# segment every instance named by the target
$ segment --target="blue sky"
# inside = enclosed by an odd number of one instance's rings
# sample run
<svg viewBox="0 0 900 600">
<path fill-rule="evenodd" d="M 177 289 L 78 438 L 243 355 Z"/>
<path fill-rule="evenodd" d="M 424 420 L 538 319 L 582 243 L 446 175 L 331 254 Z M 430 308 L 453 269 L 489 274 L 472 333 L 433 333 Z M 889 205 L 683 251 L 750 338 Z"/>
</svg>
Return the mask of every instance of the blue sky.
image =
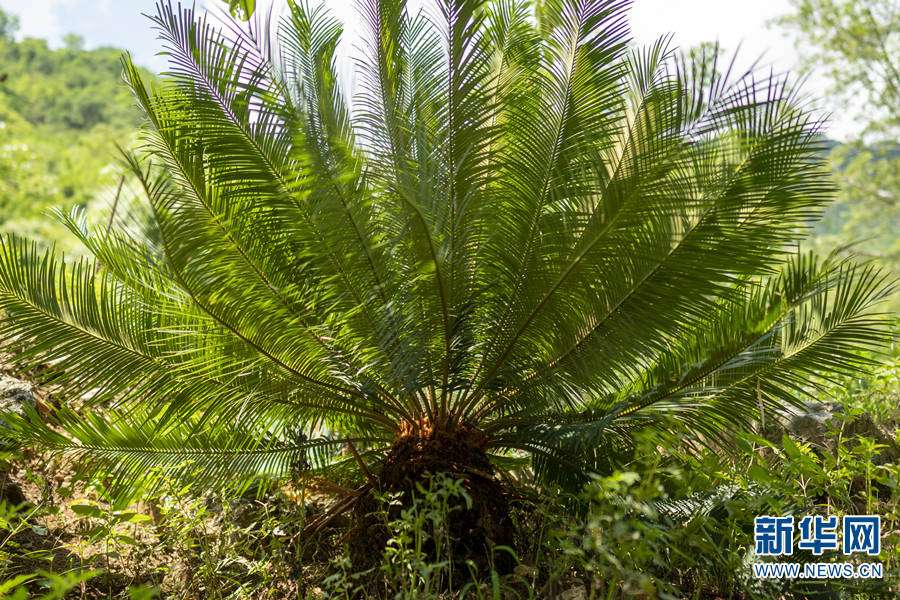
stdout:
<svg viewBox="0 0 900 600">
<path fill-rule="evenodd" d="M 639 42 L 646 43 L 667 32 L 676 32 L 676 43 L 689 44 L 720 39 L 727 48 L 734 49 L 742 38 L 748 54 L 759 54 L 769 48 L 768 59 L 788 63 L 792 57 L 791 44 L 776 31 L 767 29 L 764 24 L 766 19 L 791 11 L 787 0 L 756 0 L 752 2 L 734 2 L 719 0 L 636 0 L 630 12 L 633 33 Z M 21 36 L 48 38 L 53 46 L 61 45 L 62 37 L 71 32 L 84 37 L 88 48 L 111 45 L 130 49 L 137 61 L 149 67 L 164 68 L 164 60 L 153 55 L 159 50 L 149 22 L 141 13 L 155 13 L 155 0 L 0 0 L 0 8 L 21 17 Z M 353 18 L 354 0 L 326 0 L 338 15 Z M 198 0 L 198 6 L 225 6 L 220 0 Z M 282 5 L 285 0 L 274 0 L 277 5 Z M 410 4 L 421 4 L 415 0 Z"/>
<path fill-rule="evenodd" d="M 164 62 L 153 55 L 158 51 L 155 41 L 155 33 L 150 30 L 150 22 L 140 14 L 153 11 L 155 3 L 151 0 L 0 0 L 0 8 L 9 13 L 18 15 L 20 22 L 19 37 L 35 37 L 49 39 L 51 47 L 59 47 L 65 34 L 75 33 L 85 38 L 86 47 L 114 46 L 131 50 L 136 60 L 143 65 L 163 68 Z"/>
<path fill-rule="evenodd" d="M 764 63 L 771 63 L 778 70 L 791 70 L 797 60 L 792 44 L 777 28 L 766 28 L 765 21 L 792 11 L 788 0 L 756 0 L 752 2 L 729 0 L 636 0 L 629 13 L 632 33 L 638 43 L 646 44 L 667 33 L 674 33 L 674 45 L 687 46 L 717 39 L 728 52 L 740 48 L 738 66 L 745 67 L 762 55 Z M 155 55 L 160 49 L 150 23 L 141 13 L 155 13 L 155 0 L 0 0 L 0 8 L 19 16 L 21 23 L 20 37 L 26 36 L 46 38 L 54 48 L 61 45 L 65 34 L 74 33 L 83 37 L 87 48 L 109 45 L 130 50 L 135 62 L 156 71 L 165 69 L 165 59 Z M 355 18 L 354 0 L 325 0 L 334 13 L 347 23 L 348 32 L 352 32 Z M 851 121 L 836 121 L 831 130 L 833 136 L 842 137 L 855 129 Z M 197 6 L 209 6 L 216 12 L 226 5 L 220 0 L 197 0 Z M 816 96 L 822 85 L 813 77 L 804 89 Z M 283 5 L 285 0 L 256 0 L 261 4 L 275 2 L 277 7 Z M 410 0 L 411 5 L 421 4 L 422 0 Z M 352 53 L 352 42 L 344 50 Z"/>
</svg>

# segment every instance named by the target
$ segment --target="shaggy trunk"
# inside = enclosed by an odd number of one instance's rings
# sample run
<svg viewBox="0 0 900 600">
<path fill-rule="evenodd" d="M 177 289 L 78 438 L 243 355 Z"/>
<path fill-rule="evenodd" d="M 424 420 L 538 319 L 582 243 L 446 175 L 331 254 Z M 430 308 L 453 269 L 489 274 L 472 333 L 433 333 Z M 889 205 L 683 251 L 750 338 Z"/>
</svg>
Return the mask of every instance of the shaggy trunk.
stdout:
<svg viewBox="0 0 900 600">
<path fill-rule="evenodd" d="M 449 556 L 438 557 L 432 539 L 424 547 L 429 560 L 451 559 L 455 580 L 468 579 L 471 573 L 466 561 L 473 561 L 480 576 L 489 574 L 491 566 L 502 574 L 511 570 L 515 563 L 509 553 L 502 550 L 491 553 L 496 546 L 513 546 L 514 532 L 509 511 L 509 500 L 506 488 L 493 478 L 493 467 L 484 449 L 489 437 L 473 427 L 462 425 L 431 427 L 427 420 L 419 424 L 407 426 L 398 437 L 391 449 L 382 469 L 374 478 L 383 495 L 401 493 L 400 505 L 384 506 L 371 490 L 362 498 L 353 513 L 354 528 L 348 541 L 351 561 L 356 572 L 381 565 L 383 553 L 390 535 L 382 514 L 386 510 L 388 520 L 399 520 L 402 510 L 412 507 L 414 497 L 421 497 L 416 488 L 417 482 L 428 490 L 428 476 L 445 473 L 456 479 L 465 479 L 463 486 L 472 500 L 472 508 L 467 510 L 465 499 L 459 497 L 451 499 L 451 506 L 460 506 L 449 513 L 449 518 L 443 529 L 444 537 L 449 536 Z"/>
</svg>

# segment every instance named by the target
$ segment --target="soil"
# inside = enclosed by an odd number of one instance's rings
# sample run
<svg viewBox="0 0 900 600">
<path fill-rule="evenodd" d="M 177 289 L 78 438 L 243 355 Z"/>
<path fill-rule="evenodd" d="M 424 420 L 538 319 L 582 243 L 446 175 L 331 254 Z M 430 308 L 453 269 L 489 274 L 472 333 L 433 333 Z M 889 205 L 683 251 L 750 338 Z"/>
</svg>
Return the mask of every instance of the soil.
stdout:
<svg viewBox="0 0 900 600">
<path fill-rule="evenodd" d="M 383 495 L 399 493 L 400 503 L 385 507 L 372 490 L 366 493 L 354 509 L 352 530 L 348 540 L 350 559 L 356 572 L 379 566 L 391 532 L 384 524 L 384 510 L 389 521 L 399 519 L 402 511 L 411 507 L 418 492 L 416 483 L 428 490 L 430 475 L 445 473 L 464 480 L 463 487 L 473 502 L 471 508 L 466 508 L 465 498 L 452 498 L 447 531 L 452 541 L 449 553 L 456 573 L 469 573 L 471 564 L 475 565 L 474 573 L 481 577 L 489 575 L 492 565 L 500 573 L 510 573 L 516 564 L 508 552 L 494 549 L 499 546 L 513 547 L 515 532 L 510 514 L 508 490 L 494 476 L 493 468 L 484 448 L 489 438 L 474 427 L 464 425 L 451 427 L 430 427 L 427 421 L 416 426 L 408 426 L 395 442 L 380 472 L 375 475 L 375 486 Z M 433 544 L 424 548 L 430 560 L 437 562 L 436 551 Z"/>
</svg>

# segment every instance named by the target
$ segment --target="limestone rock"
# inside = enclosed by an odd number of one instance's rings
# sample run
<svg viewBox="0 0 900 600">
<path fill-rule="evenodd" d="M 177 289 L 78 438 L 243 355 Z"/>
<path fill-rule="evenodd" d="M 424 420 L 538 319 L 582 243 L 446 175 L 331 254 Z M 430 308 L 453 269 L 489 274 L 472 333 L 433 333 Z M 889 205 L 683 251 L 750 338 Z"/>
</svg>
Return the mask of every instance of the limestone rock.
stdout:
<svg viewBox="0 0 900 600">
<path fill-rule="evenodd" d="M 768 422 L 763 436 L 776 444 L 780 445 L 784 431 L 795 441 L 809 443 L 816 451 L 834 453 L 838 443 L 838 436 L 831 432 L 836 429 L 841 430 L 840 438 L 853 445 L 852 440 L 859 436 L 875 439 L 876 443 L 888 446 L 873 460 L 876 465 L 900 459 L 900 449 L 894 435 L 879 423 L 869 414 L 864 412 L 850 419 L 843 421 L 844 408 L 839 402 L 803 402 L 802 408 L 788 407 L 774 414 L 766 414 L 767 418 L 773 419 L 775 423 Z"/>
<path fill-rule="evenodd" d="M 36 401 L 32 393 L 32 387 L 30 383 L 24 382 L 12 377 L 2 377 L 0 380 L 0 412 L 8 412 L 17 414 L 25 417 L 25 405 L 32 408 L 36 408 Z M 9 428 L 10 424 L 0 418 L 0 426 Z"/>
<path fill-rule="evenodd" d="M 563 592 L 558 596 L 558 600 L 587 600 L 588 596 L 586 587 L 583 585 L 567 590 Z"/>
</svg>

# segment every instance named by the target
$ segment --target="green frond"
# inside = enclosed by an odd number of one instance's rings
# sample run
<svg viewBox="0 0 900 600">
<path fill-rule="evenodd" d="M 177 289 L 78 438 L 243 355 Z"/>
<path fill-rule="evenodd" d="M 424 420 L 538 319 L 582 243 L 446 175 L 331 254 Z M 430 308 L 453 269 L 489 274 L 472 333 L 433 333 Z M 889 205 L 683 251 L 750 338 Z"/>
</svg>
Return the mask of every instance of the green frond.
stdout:
<svg viewBox="0 0 900 600">
<path fill-rule="evenodd" d="M 360 7 L 365 36 L 355 63 L 359 86 L 350 90 L 335 58 L 344 27 L 323 8 L 292 0 L 280 21 L 267 14 L 220 30 L 190 10 L 163 1 L 153 18 L 172 65 L 162 85 L 148 88 L 127 56 L 124 75 L 146 117 L 137 154 L 124 153 L 130 172 L 143 187 L 158 240 L 142 241 L 126 230 L 91 232 L 79 213 L 56 215 L 96 258 L 73 266 L 11 237 L 0 246 L 0 334 L 26 349 L 12 358 L 23 368 L 52 360 L 45 378 L 64 383 L 70 395 L 94 394 L 84 417 L 62 411 L 58 425 L 78 441 L 25 421 L 16 435 L 79 459 L 93 456 L 124 481 L 150 469 L 205 481 L 256 474 L 284 478 L 293 452 L 322 453 L 316 464 L 346 482 L 358 477 L 356 461 L 332 454 L 342 439 L 359 439 L 363 457 L 377 473 L 397 433 L 425 419 L 448 428 L 460 422 L 487 431 L 498 465 L 519 466 L 525 452 L 540 479 L 577 487 L 587 476 L 628 462 L 638 439 L 675 423 L 691 430 L 694 444 L 728 445 L 724 435 L 803 397 L 818 378 L 851 373 L 863 364 L 856 351 L 879 341 L 883 325 L 872 310 L 889 285 L 871 268 L 797 254 L 797 244 L 835 192 L 821 166 L 822 133 L 788 78 L 756 71 L 736 72 L 718 54 L 678 55 L 664 38 L 645 48 L 631 48 L 623 0 L 442 0 L 414 15 L 404 0 L 363 0 Z M 313 442 L 285 446 L 284 429 L 303 431 Z"/>
<path fill-rule="evenodd" d="M 54 413 L 51 424 L 65 431 L 65 435 L 44 423 L 35 411 L 29 411 L 25 418 L 16 414 L 4 414 L 15 429 L 2 435 L 20 444 L 39 445 L 47 451 L 78 463 L 83 470 L 100 469 L 110 477 L 106 488 L 115 489 L 137 484 L 147 489 L 153 489 L 167 479 L 189 484 L 196 491 L 227 487 L 239 489 L 254 479 L 275 482 L 328 471 L 343 461 L 338 451 L 349 441 L 359 445 L 388 443 L 390 439 L 368 437 L 340 438 L 314 435 L 312 431 L 272 429 L 277 424 L 248 416 L 236 420 L 230 429 L 212 428 L 190 419 L 159 428 L 152 413 L 139 410 L 93 412 L 81 416 L 70 410 L 64 409 Z"/>
<path fill-rule="evenodd" d="M 591 471 L 605 473 L 626 463 L 635 444 L 634 435 L 658 428 L 661 433 L 668 429 L 672 418 L 685 425 L 706 443 L 713 443 L 722 451 L 734 447 L 730 439 L 739 428 L 751 429 L 752 421 L 760 420 L 760 410 L 775 412 L 797 403 L 812 390 L 813 375 L 824 373 L 852 373 L 860 366 L 859 348 L 878 348 L 885 329 L 881 318 L 871 311 L 887 292 L 884 277 L 868 268 L 830 259 L 818 263 L 812 255 L 796 255 L 778 275 L 749 289 L 745 300 L 720 300 L 722 308 L 713 320 L 697 322 L 692 335 L 685 332 L 652 364 L 645 365 L 640 378 L 607 396 L 584 400 L 583 408 L 530 416 L 500 418 L 488 431 L 503 431 L 514 425 L 519 429 L 513 438 L 501 433 L 495 443 L 501 447 L 507 442 L 534 444 L 560 459 L 553 464 L 535 454 L 536 473 L 578 489 Z M 584 466 L 580 476 L 558 468 L 562 459 Z"/>
</svg>

